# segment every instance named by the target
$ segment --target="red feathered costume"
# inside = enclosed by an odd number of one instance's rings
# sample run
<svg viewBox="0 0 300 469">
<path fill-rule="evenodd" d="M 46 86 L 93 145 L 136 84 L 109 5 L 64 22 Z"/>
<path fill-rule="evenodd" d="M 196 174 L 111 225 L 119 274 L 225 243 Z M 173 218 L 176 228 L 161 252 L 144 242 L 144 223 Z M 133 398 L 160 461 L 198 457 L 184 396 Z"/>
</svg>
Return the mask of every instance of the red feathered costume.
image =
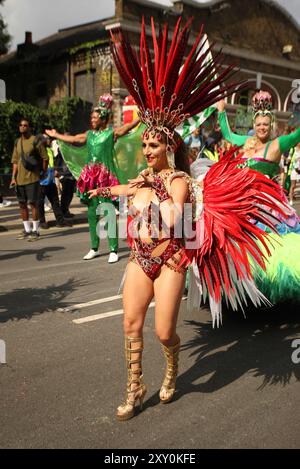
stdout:
<svg viewBox="0 0 300 469">
<path fill-rule="evenodd" d="M 214 323 L 219 324 L 221 317 L 221 302 L 224 298 L 235 310 L 249 299 L 256 305 L 269 302 L 255 286 L 251 271 L 251 261 L 264 269 L 265 263 L 264 252 L 269 254 L 265 233 L 254 222 L 262 222 L 275 232 L 276 219 L 270 214 L 275 212 L 285 217 L 286 209 L 278 192 L 278 186 L 263 175 L 249 168 L 239 169 L 240 157 L 235 157 L 236 149 L 232 149 L 220 158 L 204 177 L 203 186 L 186 174 L 176 170 L 174 160 L 169 164 L 171 171 L 167 178 L 156 176 L 154 190 L 159 201 L 164 186 L 167 198 L 170 193 L 170 185 L 175 177 L 184 177 L 189 187 L 189 199 L 193 204 L 195 238 L 177 242 L 172 231 L 169 237 L 175 254 L 179 249 L 182 255 L 178 269 L 192 265 L 193 274 L 190 285 L 189 305 L 198 307 L 202 298 L 209 300 Z M 215 54 L 210 60 L 211 48 L 205 49 L 201 29 L 186 59 L 184 59 L 191 27 L 190 19 L 180 31 L 181 17 L 176 24 L 168 51 L 168 24 L 161 30 L 157 40 L 153 18 L 151 22 L 154 59 L 153 62 L 147 42 L 144 19 L 142 25 L 139 56 L 133 49 L 126 35 L 119 29 L 112 32 L 112 52 L 119 73 L 138 106 L 140 119 L 147 125 L 146 136 L 159 136 L 165 134 L 169 143 L 176 147 L 174 130 L 187 118 L 199 113 L 214 103 L 237 90 L 237 83 L 224 83 L 234 73 L 232 65 L 224 68 L 220 54 Z M 130 243 L 134 259 L 149 277 L 154 279 L 157 274 L 157 265 L 168 264 L 164 253 L 153 261 L 152 248 L 132 238 Z M 153 242 L 153 249 L 158 244 Z"/>
</svg>

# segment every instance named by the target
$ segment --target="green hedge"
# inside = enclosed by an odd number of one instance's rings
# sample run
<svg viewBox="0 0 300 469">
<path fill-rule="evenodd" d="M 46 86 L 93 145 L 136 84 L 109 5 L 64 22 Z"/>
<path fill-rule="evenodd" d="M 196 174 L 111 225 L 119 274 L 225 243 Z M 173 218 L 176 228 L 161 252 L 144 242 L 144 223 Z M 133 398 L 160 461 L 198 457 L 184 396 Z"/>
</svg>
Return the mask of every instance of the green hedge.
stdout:
<svg viewBox="0 0 300 469">
<path fill-rule="evenodd" d="M 19 121 L 23 117 L 27 117 L 30 121 L 32 125 L 33 134 L 44 132 L 44 128 L 56 128 L 60 133 L 70 132 L 72 129 L 72 124 L 75 116 L 87 106 L 80 98 L 74 97 L 71 98 L 64 98 L 63 100 L 52 105 L 46 110 L 21 102 L 15 102 L 10 100 L 5 103 L 0 103 L 0 172 L 5 172 L 10 171 L 10 162 L 15 140 L 19 137 L 18 128 Z"/>
</svg>

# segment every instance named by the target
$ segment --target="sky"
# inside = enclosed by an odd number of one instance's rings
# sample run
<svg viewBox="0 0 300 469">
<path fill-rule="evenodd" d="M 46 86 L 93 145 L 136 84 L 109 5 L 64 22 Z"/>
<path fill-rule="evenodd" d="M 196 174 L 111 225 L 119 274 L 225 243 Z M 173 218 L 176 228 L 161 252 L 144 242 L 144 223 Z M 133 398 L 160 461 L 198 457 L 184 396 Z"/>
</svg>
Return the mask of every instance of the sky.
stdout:
<svg viewBox="0 0 300 469">
<path fill-rule="evenodd" d="M 25 31 L 32 31 L 34 42 L 55 33 L 60 29 L 109 17 L 114 15 L 114 0 L 9 0 L 5 0 L 3 5 L 0 8 L 0 12 L 8 26 L 8 30 L 13 38 L 12 41 L 11 50 L 15 49 L 17 44 L 24 42 L 25 35 Z M 300 26 L 300 0 L 275 0 L 276 2 L 285 7 L 288 12 L 295 18 Z M 169 5 L 172 3 L 168 0 L 150 0 L 163 5 Z M 208 0 L 195 0 L 202 4 Z M 241 4 L 246 0 L 240 0 Z"/>
</svg>

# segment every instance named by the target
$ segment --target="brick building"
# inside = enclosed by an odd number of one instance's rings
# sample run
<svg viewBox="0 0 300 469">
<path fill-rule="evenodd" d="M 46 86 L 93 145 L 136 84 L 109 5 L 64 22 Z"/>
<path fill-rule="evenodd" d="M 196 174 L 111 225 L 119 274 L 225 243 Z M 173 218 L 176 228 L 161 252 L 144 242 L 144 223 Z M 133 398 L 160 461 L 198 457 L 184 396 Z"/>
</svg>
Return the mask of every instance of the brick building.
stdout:
<svg viewBox="0 0 300 469">
<path fill-rule="evenodd" d="M 185 18 L 194 16 L 193 31 L 197 32 L 203 22 L 210 42 L 214 44 L 215 51 L 222 48 L 226 64 L 233 63 L 240 69 L 237 78 L 249 79 L 249 89 L 228 99 L 227 107 L 232 116 L 241 108 L 241 104 L 247 105 L 255 88 L 268 89 L 272 94 L 279 124 L 282 127 L 288 120 L 290 116 L 293 81 L 300 78 L 300 28 L 293 18 L 282 8 L 270 0 L 252 0 L 248 3 L 237 0 L 213 0 L 200 4 L 192 0 L 173 0 L 173 7 L 166 7 L 147 0 L 115 0 L 115 16 L 90 23 L 60 30 L 55 34 L 35 43 L 32 42 L 31 33 L 26 33 L 25 43 L 18 46 L 18 50 L 0 58 L 0 77 L 6 80 L 8 98 L 32 103 L 43 107 L 66 96 L 79 96 L 92 104 L 97 102 L 99 95 L 105 92 L 111 92 L 115 99 L 115 123 L 121 123 L 121 102 L 128 93 L 120 79 L 112 62 L 109 45 L 109 30 L 114 26 L 121 26 L 127 30 L 133 41 L 138 45 L 139 25 L 143 14 L 146 19 L 153 15 L 157 23 L 168 20 L 173 26 L 180 14 Z M 190 44 L 194 43 L 191 35 Z"/>
</svg>

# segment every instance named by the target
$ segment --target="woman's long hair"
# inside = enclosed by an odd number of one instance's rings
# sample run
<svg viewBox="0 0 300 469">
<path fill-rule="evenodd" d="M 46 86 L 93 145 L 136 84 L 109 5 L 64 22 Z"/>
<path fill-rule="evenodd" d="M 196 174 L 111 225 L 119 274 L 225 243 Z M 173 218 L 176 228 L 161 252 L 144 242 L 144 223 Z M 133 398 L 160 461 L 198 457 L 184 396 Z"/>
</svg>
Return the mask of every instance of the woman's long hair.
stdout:
<svg viewBox="0 0 300 469">
<path fill-rule="evenodd" d="M 175 166 L 177 170 L 183 171 L 190 175 L 190 167 L 188 155 L 189 153 L 189 149 L 180 136 L 177 132 L 174 132 L 174 136 L 177 146 L 177 148 L 175 152 Z"/>
</svg>

